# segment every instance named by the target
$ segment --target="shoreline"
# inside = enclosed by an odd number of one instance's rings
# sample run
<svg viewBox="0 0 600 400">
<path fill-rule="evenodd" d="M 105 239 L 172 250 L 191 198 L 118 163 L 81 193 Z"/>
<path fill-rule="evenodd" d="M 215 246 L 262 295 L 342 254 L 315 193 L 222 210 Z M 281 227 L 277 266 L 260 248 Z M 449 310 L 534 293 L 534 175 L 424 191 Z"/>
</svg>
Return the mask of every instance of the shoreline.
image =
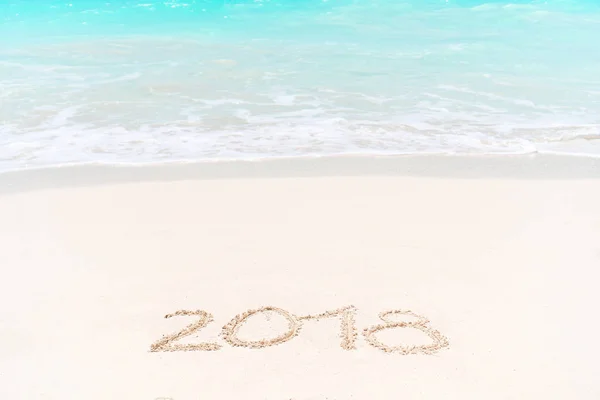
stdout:
<svg viewBox="0 0 600 400">
<path fill-rule="evenodd" d="M 573 156 L 537 155 L 497 156 L 463 156 L 431 155 L 407 156 L 333 156 L 309 158 L 281 158 L 246 161 L 198 162 L 131 165 L 92 164 L 72 165 L 8 171 L 0 173 L 0 194 L 48 189 L 125 183 L 229 179 L 376 176 L 447 178 L 466 179 L 534 179 L 545 180 L 600 179 L 600 159 Z"/>
</svg>

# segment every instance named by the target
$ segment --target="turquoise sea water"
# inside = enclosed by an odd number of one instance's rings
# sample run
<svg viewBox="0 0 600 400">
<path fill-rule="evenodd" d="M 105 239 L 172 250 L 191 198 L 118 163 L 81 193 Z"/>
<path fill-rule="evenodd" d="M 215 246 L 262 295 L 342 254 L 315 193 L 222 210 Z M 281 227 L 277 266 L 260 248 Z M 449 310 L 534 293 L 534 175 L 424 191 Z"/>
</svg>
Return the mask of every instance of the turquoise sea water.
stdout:
<svg viewBox="0 0 600 400">
<path fill-rule="evenodd" d="M 0 170 L 57 164 L 86 162 L 135 163 L 358 153 L 371 154 L 456 153 L 472 154 L 549 152 L 600 156 L 600 2 L 595 0 L 499 1 L 451 0 L 262 0 L 112 1 L 0 0 Z"/>
</svg>

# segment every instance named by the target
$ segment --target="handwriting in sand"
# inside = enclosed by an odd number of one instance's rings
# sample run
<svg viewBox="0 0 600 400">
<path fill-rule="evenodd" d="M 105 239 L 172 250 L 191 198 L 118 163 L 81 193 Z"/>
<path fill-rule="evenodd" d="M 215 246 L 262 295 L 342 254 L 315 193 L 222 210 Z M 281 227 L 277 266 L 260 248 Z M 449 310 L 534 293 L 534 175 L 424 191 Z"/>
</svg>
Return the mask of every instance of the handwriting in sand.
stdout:
<svg viewBox="0 0 600 400">
<path fill-rule="evenodd" d="M 270 306 L 266 306 L 256 309 L 252 309 L 236 316 L 222 328 L 221 336 L 230 346 L 258 349 L 281 344 L 290 340 L 298 335 L 305 321 L 329 318 L 340 318 L 340 347 L 345 350 L 356 350 L 357 330 L 354 317 L 357 311 L 356 307 L 349 306 L 313 315 L 297 316 L 281 308 Z M 375 348 L 385 352 L 405 355 L 412 354 L 424 354 L 431 355 L 449 346 L 448 339 L 438 331 L 430 327 L 428 319 L 409 310 L 392 310 L 379 313 L 379 318 L 383 323 L 365 328 L 362 333 L 367 343 Z M 222 348 L 221 344 L 214 342 L 210 343 L 180 344 L 176 342 L 185 337 L 200 331 L 213 321 L 213 317 L 209 312 L 201 310 L 189 311 L 182 310 L 166 315 L 165 319 L 180 316 L 195 316 L 197 320 L 176 333 L 166 335 L 151 345 L 151 352 L 198 351 L 214 351 Z M 238 335 L 238 331 L 248 319 L 260 313 L 277 313 L 288 321 L 288 330 L 274 338 L 251 341 L 241 339 Z M 376 334 L 384 330 L 406 328 L 419 330 L 431 339 L 431 343 L 426 345 L 403 345 L 393 346 L 385 344 L 377 338 Z M 417 319 L 409 322 L 400 322 L 391 320 L 391 316 L 407 315 Z"/>
</svg>

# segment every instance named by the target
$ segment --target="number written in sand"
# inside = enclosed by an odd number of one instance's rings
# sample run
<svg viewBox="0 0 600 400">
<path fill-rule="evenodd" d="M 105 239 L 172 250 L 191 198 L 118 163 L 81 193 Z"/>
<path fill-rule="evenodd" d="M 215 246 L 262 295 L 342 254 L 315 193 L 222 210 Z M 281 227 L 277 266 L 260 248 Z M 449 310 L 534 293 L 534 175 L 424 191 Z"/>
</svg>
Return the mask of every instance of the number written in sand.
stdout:
<svg viewBox="0 0 600 400">
<path fill-rule="evenodd" d="M 290 340 L 297 335 L 301 325 L 300 320 L 295 316 L 280 308 L 267 306 L 257 309 L 247 311 L 233 318 L 228 324 L 223 327 L 222 334 L 223 338 L 232 346 L 252 348 L 263 348 L 283 343 Z M 238 338 L 238 331 L 242 326 L 250 317 L 259 313 L 265 313 L 268 312 L 274 312 L 286 318 L 288 322 L 288 331 L 272 339 L 266 339 L 255 341 L 245 341 Z"/>
<path fill-rule="evenodd" d="M 379 318 L 385 323 L 367 328 L 363 332 L 366 340 L 369 344 L 385 352 L 392 353 L 396 353 L 405 355 L 410 354 L 432 354 L 449 345 L 448 340 L 439 332 L 433 329 L 428 326 L 429 320 L 408 310 L 393 310 L 380 313 Z M 384 330 L 395 328 L 410 328 L 419 330 L 423 332 L 432 339 L 432 343 L 428 345 L 416 346 L 389 346 L 379 341 L 375 336 L 376 333 Z M 395 322 L 388 319 L 390 315 L 409 315 L 418 319 L 413 322 Z"/>
<path fill-rule="evenodd" d="M 222 338 L 232 346 L 259 349 L 281 344 L 291 340 L 298 335 L 305 321 L 318 320 L 336 317 L 340 317 L 340 346 L 345 350 L 356 350 L 357 331 L 355 321 L 356 308 L 352 306 L 345 307 L 313 315 L 299 316 L 277 307 L 267 306 L 249 310 L 236 316 L 223 327 L 221 333 Z M 449 346 L 448 339 L 438 331 L 433 329 L 429 325 L 429 320 L 424 317 L 407 310 L 393 310 L 380 313 L 379 318 L 385 323 L 365 328 L 363 332 L 366 342 L 375 348 L 385 352 L 405 355 L 412 354 L 425 354 L 429 355 Z M 182 310 L 165 316 L 169 318 L 176 316 L 198 316 L 198 320 L 176 333 L 165 336 L 150 346 L 152 352 L 193 351 L 209 351 L 218 350 L 222 347 L 217 343 L 179 344 L 172 343 L 207 326 L 213 319 L 211 314 L 203 310 L 191 311 Z M 266 314 L 275 313 L 287 320 L 288 325 L 287 330 L 274 338 L 250 341 L 241 339 L 238 334 L 241 327 L 251 318 L 262 313 Z M 381 342 L 375 335 L 386 329 L 409 328 L 417 330 L 422 332 L 432 340 L 430 344 L 415 346 L 391 346 Z M 417 319 L 411 322 L 392 321 L 389 317 L 407 315 Z"/>
<path fill-rule="evenodd" d="M 343 349 L 348 350 L 356 349 L 355 341 L 357 336 L 354 316 L 356 312 L 356 307 L 352 306 L 346 307 L 331 311 L 327 311 L 321 314 L 311 315 L 300 317 L 300 320 L 319 320 L 324 318 L 339 317 L 341 318 L 340 332 L 340 336 L 342 340 L 340 345 Z"/>
<path fill-rule="evenodd" d="M 200 318 L 195 322 L 190 324 L 177 333 L 166 335 L 151 345 L 151 352 L 193 351 L 211 351 L 218 350 L 222 347 L 217 343 L 181 344 L 172 344 L 176 341 L 192 334 L 207 326 L 213 319 L 211 314 L 201 310 L 191 311 L 180 310 L 172 314 L 167 314 L 164 318 L 170 318 L 176 316 L 197 316 Z"/>
</svg>

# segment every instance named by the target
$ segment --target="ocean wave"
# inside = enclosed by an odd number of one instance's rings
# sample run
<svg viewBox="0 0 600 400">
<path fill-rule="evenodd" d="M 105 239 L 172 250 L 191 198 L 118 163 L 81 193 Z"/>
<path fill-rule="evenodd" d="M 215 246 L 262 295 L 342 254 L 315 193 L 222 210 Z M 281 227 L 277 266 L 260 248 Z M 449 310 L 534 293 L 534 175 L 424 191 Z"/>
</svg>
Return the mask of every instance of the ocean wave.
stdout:
<svg viewBox="0 0 600 400">
<path fill-rule="evenodd" d="M 107 3 L 95 1 L 68 3 L 12 0 L 3 4 L 0 37 L 11 38 L 0 43 L 0 169 L 68 162 L 138 162 L 345 154 L 410 154 L 433 153 L 472 154 L 508 154 L 540 152 L 599 155 L 600 98 L 599 5 L 590 1 L 482 1 L 464 0 L 390 1 L 342 0 L 333 2 L 313 1 L 127 1 Z"/>
</svg>

